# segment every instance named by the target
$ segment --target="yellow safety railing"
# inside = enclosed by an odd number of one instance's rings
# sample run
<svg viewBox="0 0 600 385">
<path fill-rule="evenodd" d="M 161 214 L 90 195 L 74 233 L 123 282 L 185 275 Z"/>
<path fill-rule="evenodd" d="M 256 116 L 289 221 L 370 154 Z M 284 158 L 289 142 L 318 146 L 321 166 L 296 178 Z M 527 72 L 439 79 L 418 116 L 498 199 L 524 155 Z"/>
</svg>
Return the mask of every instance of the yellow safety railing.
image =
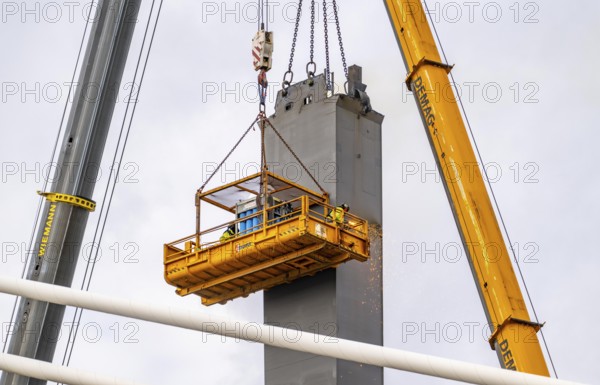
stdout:
<svg viewBox="0 0 600 385">
<path fill-rule="evenodd" d="M 243 236 L 260 231 L 266 232 L 269 228 L 283 223 L 300 216 L 316 220 L 320 222 L 329 223 L 333 222 L 329 216 L 336 207 L 311 198 L 307 196 L 302 196 L 291 200 L 279 203 L 251 215 L 233 220 L 201 231 L 197 234 L 193 234 L 164 245 L 174 251 L 165 258 L 165 262 L 173 262 L 193 252 L 198 252 L 236 239 Z M 346 211 L 344 215 L 344 223 L 336 224 L 340 232 L 345 232 L 365 238 L 368 236 L 368 222 Z M 221 234 L 226 231 L 229 226 L 234 225 L 237 230 L 241 222 L 245 222 L 254 218 L 259 218 L 259 224 L 243 231 L 238 231 L 225 242 L 219 240 Z M 208 239 L 208 240 L 196 245 L 195 239 Z M 263 226 L 264 222 L 268 225 Z"/>
</svg>

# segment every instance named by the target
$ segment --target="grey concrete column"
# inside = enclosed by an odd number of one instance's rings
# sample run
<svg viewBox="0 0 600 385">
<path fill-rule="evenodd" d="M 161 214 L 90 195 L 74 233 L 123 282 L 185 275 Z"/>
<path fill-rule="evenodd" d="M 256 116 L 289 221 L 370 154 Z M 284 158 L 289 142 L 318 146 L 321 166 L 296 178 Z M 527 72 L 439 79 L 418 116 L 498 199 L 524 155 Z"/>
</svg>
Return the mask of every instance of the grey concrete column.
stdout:
<svg viewBox="0 0 600 385">
<path fill-rule="evenodd" d="M 352 212 L 370 221 L 371 259 L 364 263 L 351 261 L 340 266 L 266 291 L 264 295 L 264 315 L 265 323 L 332 336 L 331 343 L 338 337 L 375 344 L 383 344 L 382 271 L 382 250 L 381 233 L 382 211 L 381 138 L 382 115 L 371 110 L 361 79 L 360 67 L 353 66 L 350 71 L 351 77 L 349 84 L 350 95 L 336 95 L 327 97 L 324 76 L 315 77 L 312 85 L 307 81 L 290 86 L 286 97 L 279 93 L 274 114 L 270 120 L 331 197 L 331 204 L 349 203 Z M 349 362 L 265 346 L 265 385 L 383 385 L 383 372 L 381 368 L 361 365 Z M 318 191 L 317 187 L 278 138 L 267 128 L 266 135 L 267 160 L 271 170 L 289 179 Z"/>
</svg>

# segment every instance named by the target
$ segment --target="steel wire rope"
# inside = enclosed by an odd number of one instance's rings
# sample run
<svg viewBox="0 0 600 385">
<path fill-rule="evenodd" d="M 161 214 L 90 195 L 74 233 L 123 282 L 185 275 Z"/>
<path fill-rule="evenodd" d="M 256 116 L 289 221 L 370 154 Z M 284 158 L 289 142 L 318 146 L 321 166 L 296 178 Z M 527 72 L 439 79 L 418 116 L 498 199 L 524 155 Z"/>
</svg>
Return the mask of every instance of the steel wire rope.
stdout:
<svg viewBox="0 0 600 385">
<path fill-rule="evenodd" d="M 254 126 L 259 120 L 259 117 L 256 117 L 250 126 L 246 130 L 240 138 L 233 147 L 215 169 L 197 191 L 203 191 L 203 190 L 213 177 L 220 169 L 229 157 L 236 149 L 243 140 Z"/>
<path fill-rule="evenodd" d="M 63 129 L 63 125 L 73 87 L 74 81 L 82 52 L 88 27 L 90 23 L 91 13 L 94 7 L 90 7 L 81 40 L 68 92 L 55 141 L 50 160 L 50 165 L 52 165 L 58 147 L 58 143 Z M 27 251 L 33 250 L 35 233 L 41 218 L 41 209 L 45 198 L 40 195 L 35 215 L 34 224 L 31 232 L 28 250 Z M 35 257 L 32 253 L 29 259 L 24 263 L 21 274 L 21 278 L 24 278 L 27 270 L 27 265 L 29 267 Z M 14 324 L 14 318 L 18 301 L 18 297 L 15 297 L 10 319 L 11 325 Z M 50 178 L 50 173 L 51 169 L 49 169 L 48 174 L 45 178 L 42 190 L 45 192 Z M 4 342 L 2 352 L 5 352 L 9 338 L 6 338 Z"/>
<path fill-rule="evenodd" d="M 278 137 L 287 148 L 294 157 L 299 163 L 300 165 L 307 173 L 324 195 L 326 192 L 309 170 L 300 159 L 298 155 L 294 152 L 290 145 L 289 145 L 278 131 L 270 121 L 269 119 L 265 118 L 264 119 L 273 130 Z"/>
<path fill-rule="evenodd" d="M 81 290 L 88 291 L 90 286 L 105 228 L 115 189 L 119 174 L 120 166 L 115 171 L 112 167 L 109 175 L 104 196 L 102 201 L 101 208 L 92 243 L 92 251 L 94 246 L 96 247 L 94 257 L 89 258 L 81 285 Z M 128 102 L 123 118 L 115 152 L 113 158 L 113 164 L 121 164 L 124 155 L 137 105 L 137 99 L 134 104 L 129 120 L 126 132 L 125 127 L 127 120 L 127 116 L 135 87 L 132 87 L 129 93 Z M 70 333 L 62 364 L 68 366 L 72 356 L 83 311 L 83 308 L 76 308 Z M 146 70 L 162 8 L 163 0 L 161 0 L 156 16 L 150 40 L 144 61 L 144 65 L 142 69 L 138 90 L 138 95 L 140 94 Z M 133 78 L 134 84 L 139 70 L 146 40 L 151 21 L 156 0 L 153 0 L 149 14 Z M 119 155 L 119 148 L 122 136 L 125 130 L 125 137 L 123 141 L 123 145 Z M 115 175 L 111 189 L 111 177 L 114 171 Z M 106 211 L 102 220 L 102 214 L 106 204 Z M 110 188 L 110 193 L 107 204 L 106 201 Z M 119 162 L 115 163 L 117 156 L 119 156 Z M 94 242 L 97 238 L 99 243 Z M 72 337 L 72 344 L 69 343 Z"/>
<path fill-rule="evenodd" d="M 493 201 L 505 234 L 516 265 L 535 319 L 538 326 L 540 323 L 527 285 L 520 265 L 510 238 L 504 219 L 484 165 L 482 157 L 463 103 L 460 95 L 457 91 L 457 98 L 461 107 L 461 110 L 465 119 L 469 133 L 475 149 L 475 151 L 480 162 L 482 171 Z M 427 4 L 427 0 L 423 0 L 425 8 L 444 59 L 445 63 L 448 63 L 447 57 L 444 50 L 438 33 Z M 558 378 L 557 372 L 546 340 L 542 328 L 540 328 L 539 331 L 551 365 L 555 376 Z M 452 84 L 456 84 L 452 72 L 449 73 Z"/>
<path fill-rule="evenodd" d="M 261 7 L 261 0 L 257 0 L 257 30 L 260 30 L 261 24 L 261 19 L 260 15 Z"/>
<path fill-rule="evenodd" d="M 261 31 L 260 30 L 264 28 L 265 32 L 269 30 L 269 0 L 257 0 L 257 30 Z"/>
</svg>

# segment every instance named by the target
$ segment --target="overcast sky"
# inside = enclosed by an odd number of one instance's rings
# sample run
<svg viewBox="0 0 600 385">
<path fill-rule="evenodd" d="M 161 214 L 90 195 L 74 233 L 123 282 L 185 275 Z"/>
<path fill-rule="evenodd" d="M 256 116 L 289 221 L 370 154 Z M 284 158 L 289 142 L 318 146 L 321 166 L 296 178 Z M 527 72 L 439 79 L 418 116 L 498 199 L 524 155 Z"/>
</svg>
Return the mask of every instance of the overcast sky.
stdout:
<svg viewBox="0 0 600 385">
<path fill-rule="evenodd" d="M 592 1 L 560 2 L 501 1 L 495 2 L 430 1 L 429 5 L 465 103 L 466 110 L 521 265 L 560 378 L 590 383 L 598 383 L 598 338 L 593 325 L 600 315 L 596 305 L 600 292 L 597 242 L 600 220 L 595 117 L 598 110 L 600 3 Z M 220 161 L 258 112 L 254 72 L 251 66 L 250 41 L 256 29 L 254 2 L 165 1 L 131 133 L 91 288 L 94 292 L 187 307 L 262 323 L 262 293 L 204 309 L 196 297 L 179 298 L 163 280 L 162 244 L 194 233 L 194 193 L 206 176 L 206 167 Z M 404 84 L 406 72 L 382 1 L 338 0 L 348 64 L 361 64 L 373 108 L 385 115 L 383 130 L 384 284 L 385 346 L 495 366 L 499 365 L 485 338 L 485 318 L 453 219 L 414 100 Z M 34 192 L 41 189 L 67 95 L 89 2 L 38 2 L 2 1 L 0 80 L 2 84 L 0 159 L 2 164 L 0 209 L 1 275 L 20 276 L 39 198 Z M 150 384 L 198 383 L 259 385 L 263 383 L 263 346 L 85 311 L 71 363 L 73 367 L 104 372 Z M 273 112 L 273 97 L 287 68 L 296 2 L 272 2 L 272 29 L 275 33 L 275 52 L 268 112 Z M 102 200 L 133 68 L 131 59 L 124 78 L 94 200 Z M 226 167 L 242 177 L 245 163 L 258 161 L 258 133 L 252 134 Z M 295 57 L 295 80 L 302 80 L 308 56 L 308 18 L 304 16 Z M 385 369 L 386 384 L 449 384 L 453 382 Z M 132 56 L 136 58 L 151 1 L 145 0 L 132 46 Z M 14 298 L 0 294 L 0 316 L 4 340 Z M 67 315 L 55 361 L 61 362 L 72 310 Z M 316 45 L 319 70 L 324 66 L 322 36 L 319 31 Z M 341 63 L 337 49 L 332 49 L 334 69 L 341 79 Z M 81 257 L 74 286 L 79 286 L 86 262 Z M 87 243 L 98 213 L 89 216 Z M 217 223 L 221 217 L 206 218 L 204 223 Z"/>
</svg>

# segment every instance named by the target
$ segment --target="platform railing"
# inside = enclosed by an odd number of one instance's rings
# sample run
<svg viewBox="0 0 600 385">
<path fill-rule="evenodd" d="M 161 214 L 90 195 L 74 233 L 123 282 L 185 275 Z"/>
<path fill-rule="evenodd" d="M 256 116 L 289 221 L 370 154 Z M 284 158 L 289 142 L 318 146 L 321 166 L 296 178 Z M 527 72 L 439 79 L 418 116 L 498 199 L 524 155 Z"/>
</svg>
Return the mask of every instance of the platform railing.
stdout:
<svg viewBox="0 0 600 385">
<path fill-rule="evenodd" d="M 217 225 L 202 231 L 198 234 L 193 234 L 170 243 L 165 246 L 173 251 L 167 258 L 168 263 L 193 252 L 199 252 L 223 243 L 219 238 L 227 230 L 229 226 L 234 225 L 236 231 L 226 242 L 260 231 L 265 231 L 269 228 L 279 225 L 298 217 L 303 216 L 310 220 L 314 220 L 324 223 L 334 224 L 340 232 L 346 232 L 364 238 L 368 238 L 368 226 L 366 221 L 348 212 L 344 213 L 344 219 L 342 223 L 338 223 L 332 219 L 330 214 L 335 211 L 336 207 L 306 196 L 302 196 L 297 198 L 275 204 L 248 216 Z M 239 232 L 240 223 L 254 218 L 259 218 L 259 224 Z M 197 246 L 195 239 L 207 240 Z M 175 249 L 182 249 L 176 253 Z"/>
<path fill-rule="evenodd" d="M 367 221 L 348 212 L 345 212 L 343 222 L 338 224 L 340 230 L 355 234 L 364 238 L 368 236 L 368 226 Z M 328 204 L 311 199 L 309 199 L 308 209 L 308 216 L 323 222 L 335 222 L 331 217 L 331 213 L 335 213 L 336 207 Z"/>
</svg>

